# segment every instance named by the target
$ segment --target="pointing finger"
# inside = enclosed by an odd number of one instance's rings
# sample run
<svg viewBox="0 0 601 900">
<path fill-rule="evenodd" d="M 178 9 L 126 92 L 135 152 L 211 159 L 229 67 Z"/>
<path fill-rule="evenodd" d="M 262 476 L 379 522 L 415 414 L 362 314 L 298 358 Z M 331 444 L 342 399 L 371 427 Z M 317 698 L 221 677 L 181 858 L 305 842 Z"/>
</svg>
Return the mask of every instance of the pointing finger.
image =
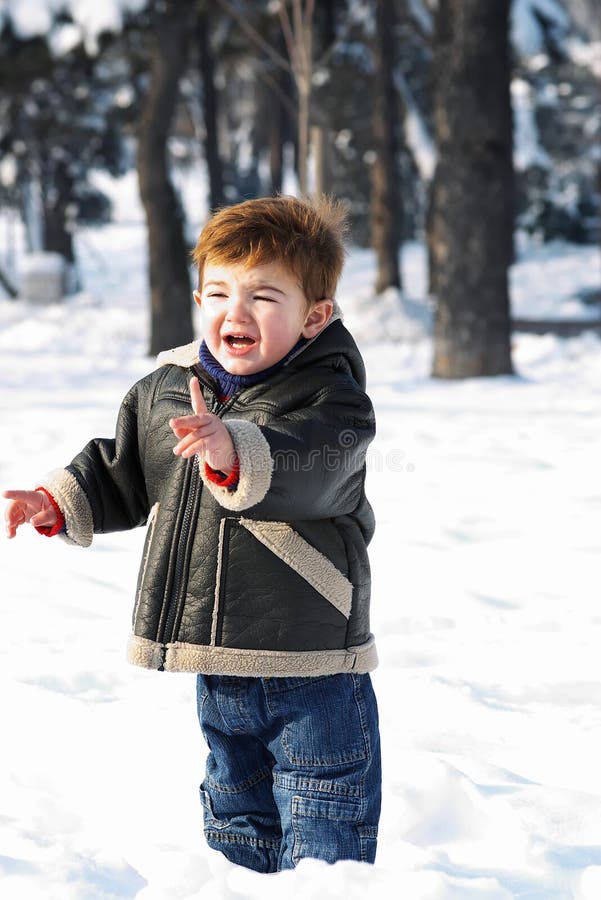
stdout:
<svg viewBox="0 0 601 900">
<path fill-rule="evenodd" d="M 27 502 L 32 499 L 32 494 L 35 498 L 35 492 L 24 490 L 5 490 L 2 492 L 2 496 L 7 499 L 16 500 Z"/>
<path fill-rule="evenodd" d="M 190 388 L 191 402 L 194 413 L 198 415 L 199 414 L 208 413 L 209 411 L 206 405 L 197 377 L 193 377 L 190 382 Z"/>
</svg>

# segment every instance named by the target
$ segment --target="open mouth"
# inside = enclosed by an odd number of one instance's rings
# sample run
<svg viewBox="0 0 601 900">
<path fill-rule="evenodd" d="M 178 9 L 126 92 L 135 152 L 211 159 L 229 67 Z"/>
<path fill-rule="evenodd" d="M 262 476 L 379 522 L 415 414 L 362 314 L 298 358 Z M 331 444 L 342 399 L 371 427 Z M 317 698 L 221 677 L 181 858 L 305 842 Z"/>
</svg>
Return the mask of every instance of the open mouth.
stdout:
<svg viewBox="0 0 601 900">
<path fill-rule="evenodd" d="M 247 349 L 256 343 L 255 339 L 243 334 L 230 334 L 225 337 L 225 341 L 232 349 Z"/>
</svg>

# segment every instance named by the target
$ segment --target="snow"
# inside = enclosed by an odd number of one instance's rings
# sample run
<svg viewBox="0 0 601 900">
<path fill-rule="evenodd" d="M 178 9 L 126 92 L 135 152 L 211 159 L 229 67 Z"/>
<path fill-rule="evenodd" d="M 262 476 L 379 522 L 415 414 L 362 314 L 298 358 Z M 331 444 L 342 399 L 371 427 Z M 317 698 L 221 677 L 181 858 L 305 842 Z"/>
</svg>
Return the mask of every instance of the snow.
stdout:
<svg viewBox="0 0 601 900">
<path fill-rule="evenodd" d="M 556 33 L 565 35 L 571 22 L 562 4 L 556 0 L 512 0 L 510 26 L 512 44 L 521 58 L 527 58 L 546 51 L 545 37 L 540 18 L 544 19 Z"/>
<path fill-rule="evenodd" d="M 0 9 L 4 16 L 8 16 L 16 33 L 23 41 L 49 32 L 51 28 L 54 14 L 60 4 L 55 0 L 4 0 Z"/>
<path fill-rule="evenodd" d="M 297 870 L 267 877 L 236 868 L 205 846 L 197 794 L 206 751 L 195 719 L 194 676 L 149 672 L 126 665 L 123 658 L 144 531 L 98 536 L 90 550 L 76 549 L 23 528 L 15 541 L 0 540 L 3 579 L 0 656 L 2 741 L 0 745 L 0 895 L 15 900 L 211 900 L 305 898 L 448 900 L 598 900 L 601 890 L 601 689 L 598 585 L 601 429 L 601 340 L 590 332 L 570 339 L 516 333 L 512 340 L 515 376 L 447 382 L 431 378 L 431 307 L 426 297 L 425 248 L 410 243 L 403 257 L 404 295 L 386 294 L 381 312 L 373 294 L 374 258 L 367 250 L 351 250 L 339 294 L 347 323 L 361 344 L 378 417 L 378 434 L 368 458 L 368 492 L 379 523 L 372 546 L 373 620 L 381 662 L 372 676 L 379 700 L 383 743 L 383 806 L 377 864 L 302 862 Z M 1 487 L 33 486 L 48 470 L 66 463 L 90 436 L 112 433 L 117 406 L 130 385 L 149 370 L 145 235 L 134 218 L 76 236 L 87 291 L 45 307 L 0 299 Z M 580 290 L 599 283 L 599 252 L 595 248 L 521 244 L 511 278 L 514 313 L 558 315 L 573 307 Z"/>
<path fill-rule="evenodd" d="M 22 275 L 27 275 L 33 272 L 42 276 L 56 276 L 62 274 L 65 263 L 64 257 L 60 253 L 44 252 L 26 254 L 22 259 L 20 270 Z"/>
<path fill-rule="evenodd" d="M 73 49 L 81 43 L 83 36 L 82 29 L 76 25 L 70 24 L 63 24 L 54 27 L 48 36 L 48 44 L 54 56 L 59 57 L 67 54 Z"/>
<path fill-rule="evenodd" d="M 52 52 L 57 55 L 69 52 L 77 42 L 72 27 L 67 30 L 57 29 L 56 36 L 51 34 L 55 14 L 65 10 L 70 14 L 77 29 L 77 39 L 83 34 L 86 47 L 89 53 L 94 54 L 98 52 L 98 39 L 101 33 L 106 31 L 119 32 L 122 27 L 124 14 L 137 14 L 146 6 L 147 0 L 65 0 L 3 0 L 0 12 L 9 17 L 18 37 L 24 40 L 40 35 L 49 35 Z"/>
<path fill-rule="evenodd" d="M 421 29 L 425 34 L 432 35 L 434 28 L 432 12 L 424 4 L 421 0 L 410 0 L 409 5 L 409 11 L 414 20 L 418 22 Z"/>
<path fill-rule="evenodd" d="M 533 96 L 534 92 L 532 86 L 522 78 L 514 78 L 511 83 L 511 92 L 514 128 L 513 137 L 514 148 L 513 153 L 514 166 L 517 171 L 523 171 L 533 166 L 549 170 L 552 166 L 552 161 L 540 141 L 535 116 L 535 102 Z"/>
<path fill-rule="evenodd" d="M 540 245 L 530 244 L 519 234 L 517 244 L 520 262 L 510 273 L 512 314 L 515 318 L 534 319 L 599 319 L 600 309 L 584 302 L 578 295 L 582 293 L 592 293 L 601 286 L 601 264 L 596 246 L 582 246 L 578 248 L 556 241 Z M 574 278 L 574 266 L 577 259 L 580 267 L 578 278 Z"/>
<path fill-rule="evenodd" d="M 589 68 L 594 76 L 601 79 L 601 41 L 595 41 L 586 43 L 577 38 L 570 38 L 566 43 L 566 50 L 570 58 L 575 63 Z"/>
<path fill-rule="evenodd" d="M 0 162 L 0 183 L 4 188 L 14 187 L 16 183 L 17 169 L 17 164 L 14 156 L 7 153 Z"/>
<path fill-rule="evenodd" d="M 405 140 L 411 152 L 421 177 L 426 182 L 431 181 L 434 175 L 437 159 L 437 152 L 435 144 L 430 135 L 426 124 L 416 104 L 408 84 L 407 80 L 401 71 L 397 69 L 394 75 L 395 85 L 402 99 L 405 110 L 404 124 Z"/>
</svg>

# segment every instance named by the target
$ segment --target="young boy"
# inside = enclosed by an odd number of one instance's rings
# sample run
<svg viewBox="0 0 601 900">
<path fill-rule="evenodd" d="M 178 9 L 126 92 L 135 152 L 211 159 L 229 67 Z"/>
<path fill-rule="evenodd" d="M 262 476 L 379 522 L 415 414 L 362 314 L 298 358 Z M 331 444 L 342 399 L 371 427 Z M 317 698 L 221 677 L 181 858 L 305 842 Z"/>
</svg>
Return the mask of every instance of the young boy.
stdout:
<svg viewBox="0 0 601 900">
<path fill-rule="evenodd" d="M 196 672 L 199 722 L 210 751 L 200 791 L 207 842 L 233 862 L 265 873 L 293 867 L 304 857 L 374 861 L 380 806 L 380 751 L 376 704 L 368 672 L 378 663 L 369 625 L 370 576 L 366 549 L 375 525 L 364 491 L 365 456 L 375 429 L 362 360 L 333 299 L 343 262 L 343 215 L 336 204 L 281 197 L 252 200 L 221 210 L 205 225 L 193 255 L 199 269 L 199 288 L 194 295 L 201 312 L 203 340 L 159 355 L 159 368 L 132 387 L 121 405 L 114 439 L 93 439 L 66 469 L 54 473 L 36 491 L 7 491 L 6 531 L 11 538 L 23 522 L 85 548 L 95 534 L 148 525 L 136 595 L 128 656 L 132 663 L 157 670 Z"/>
</svg>

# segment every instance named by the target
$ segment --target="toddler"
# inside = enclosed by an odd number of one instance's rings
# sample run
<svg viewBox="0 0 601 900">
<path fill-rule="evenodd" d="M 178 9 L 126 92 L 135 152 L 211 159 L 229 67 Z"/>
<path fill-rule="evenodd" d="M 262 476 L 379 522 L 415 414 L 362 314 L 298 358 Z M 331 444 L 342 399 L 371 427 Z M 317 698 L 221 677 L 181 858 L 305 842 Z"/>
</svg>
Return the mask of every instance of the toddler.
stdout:
<svg viewBox="0 0 601 900">
<path fill-rule="evenodd" d="M 9 538 L 27 521 L 40 532 L 86 548 L 95 534 L 148 525 L 135 598 L 128 656 L 132 663 L 154 670 L 196 672 L 199 721 L 210 752 L 200 792 L 207 843 L 233 862 L 265 873 L 293 867 L 304 857 L 374 861 L 380 808 L 381 778 L 377 708 L 369 674 L 378 662 L 369 624 L 370 576 L 366 547 L 374 531 L 374 518 L 364 492 L 366 451 L 376 429 L 362 359 L 333 299 L 343 262 L 344 215 L 335 203 L 282 197 L 253 199 L 218 211 L 204 227 L 193 255 L 200 274 L 195 299 L 200 308 L 203 340 L 159 354 L 159 367 L 132 387 L 120 407 L 114 439 L 93 439 L 66 468 L 53 473 L 35 491 L 7 491 L 6 527 Z"/>
</svg>

